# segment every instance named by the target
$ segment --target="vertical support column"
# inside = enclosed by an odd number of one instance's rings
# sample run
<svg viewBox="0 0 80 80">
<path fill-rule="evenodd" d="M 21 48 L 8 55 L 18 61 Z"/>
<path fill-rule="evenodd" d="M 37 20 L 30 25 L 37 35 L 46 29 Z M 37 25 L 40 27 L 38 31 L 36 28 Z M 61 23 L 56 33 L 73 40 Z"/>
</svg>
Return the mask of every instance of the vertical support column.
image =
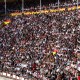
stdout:
<svg viewBox="0 0 80 80">
<path fill-rule="evenodd" d="M 22 14 L 24 11 L 24 0 L 22 0 Z"/>
<path fill-rule="evenodd" d="M 77 0 L 77 11 L 78 9 L 78 2 L 80 1 Z"/>
<path fill-rule="evenodd" d="M 6 0 L 4 0 L 5 6 L 5 16 L 7 12 L 6 9 L 7 5 L 6 7 Z"/>
<path fill-rule="evenodd" d="M 42 5 L 42 1 L 40 0 L 40 11 L 41 13 Z"/>
<path fill-rule="evenodd" d="M 60 4 L 59 0 L 58 1 L 58 11 L 59 9 L 59 4 Z"/>
</svg>

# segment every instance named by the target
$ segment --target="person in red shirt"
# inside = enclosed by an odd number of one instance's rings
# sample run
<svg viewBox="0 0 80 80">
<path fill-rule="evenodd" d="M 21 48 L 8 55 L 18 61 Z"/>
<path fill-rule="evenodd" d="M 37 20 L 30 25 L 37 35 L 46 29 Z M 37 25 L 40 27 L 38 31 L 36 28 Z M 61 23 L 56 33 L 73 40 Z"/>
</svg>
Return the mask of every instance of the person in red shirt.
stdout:
<svg viewBox="0 0 80 80">
<path fill-rule="evenodd" d="M 33 63 L 32 66 L 32 71 L 34 72 L 36 69 L 36 63 Z"/>
<path fill-rule="evenodd" d="M 80 76 L 78 76 L 78 80 L 80 80 Z"/>
<path fill-rule="evenodd" d="M 80 71 L 78 71 L 78 78 L 77 76 L 78 80 L 80 80 Z"/>
</svg>

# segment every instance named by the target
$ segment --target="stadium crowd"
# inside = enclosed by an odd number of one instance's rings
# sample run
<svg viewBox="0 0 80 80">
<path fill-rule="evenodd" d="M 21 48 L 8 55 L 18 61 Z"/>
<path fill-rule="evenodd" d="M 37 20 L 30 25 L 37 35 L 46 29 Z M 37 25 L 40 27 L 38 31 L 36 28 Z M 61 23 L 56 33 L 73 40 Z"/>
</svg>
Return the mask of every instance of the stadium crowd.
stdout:
<svg viewBox="0 0 80 80">
<path fill-rule="evenodd" d="M 77 57 L 77 52 L 75 51 L 79 50 L 79 47 L 78 47 L 80 44 L 80 23 L 79 24 L 80 18 L 77 11 L 65 11 L 63 12 L 59 12 L 43 14 L 30 15 L 26 15 L 11 17 L 6 18 L 0 21 L 0 60 L 0 72 L 4 72 L 12 74 L 16 74 L 17 76 L 21 76 L 29 80 L 31 77 L 31 80 L 70 80 L 72 77 L 72 80 L 78 80 L 76 79 L 77 73 L 77 60 L 79 60 Z M 5 19 L 10 19 L 11 21 L 11 23 L 6 25 L 2 25 Z M 57 53 L 53 54 L 53 52 L 55 49 Z"/>
</svg>

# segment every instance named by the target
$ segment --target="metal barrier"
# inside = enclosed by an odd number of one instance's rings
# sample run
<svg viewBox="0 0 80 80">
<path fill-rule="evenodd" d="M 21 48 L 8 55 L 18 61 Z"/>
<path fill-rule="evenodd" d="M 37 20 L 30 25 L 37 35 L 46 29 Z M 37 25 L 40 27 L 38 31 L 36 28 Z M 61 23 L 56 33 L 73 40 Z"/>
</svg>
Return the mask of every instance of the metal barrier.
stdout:
<svg viewBox="0 0 80 80">
<path fill-rule="evenodd" d="M 1 74 L 0 72 L 0 76 L 4 77 L 15 80 L 26 80 L 22 77 L 19 77 L 15 75 L 12 75 L 8 73 L 2 72 Z"/>
</svg>

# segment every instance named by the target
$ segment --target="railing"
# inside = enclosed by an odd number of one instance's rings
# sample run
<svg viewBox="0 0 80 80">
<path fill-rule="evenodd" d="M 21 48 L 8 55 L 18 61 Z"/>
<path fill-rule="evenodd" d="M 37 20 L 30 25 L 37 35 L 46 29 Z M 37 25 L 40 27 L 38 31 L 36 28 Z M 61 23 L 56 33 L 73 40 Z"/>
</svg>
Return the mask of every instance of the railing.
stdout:
<svg viewBox="0 0 80 80">
<path fill-rule="evenodd" d="M 25 11 L 23 12 L 25 16 L 26 15 L 30 15 L 35 14 L 46 13 L 44 14 L 51 12 L 59 12 L 60 11 L 61 12 L 66 10 L 66 8 L 61 8 L 57 9 L 51 9 L 47 10 L 46 8 L 46 10 L 36 11 Z M 9 15 L 13 16 L 22 15 L 22 12 L 18 11 L 12 13 Z M 77 9 L 77 7 L 75 6 L 71 7 L 70 8 L 69 6 L 68 11 L 75 10 Z M 79 8 L 80 10 L 80 6 L 78 6 L 78 10 Z"/>
<path fill-rule="evenodd" d="M 3 77 L 8 78 L 14 80 L 26 80 L 22 77 L 19 77 L 15 75 L 12 75 L 8 73 L 2 72 L 1 74 L 0 72 L 0 76 Z"/>
</svg>

